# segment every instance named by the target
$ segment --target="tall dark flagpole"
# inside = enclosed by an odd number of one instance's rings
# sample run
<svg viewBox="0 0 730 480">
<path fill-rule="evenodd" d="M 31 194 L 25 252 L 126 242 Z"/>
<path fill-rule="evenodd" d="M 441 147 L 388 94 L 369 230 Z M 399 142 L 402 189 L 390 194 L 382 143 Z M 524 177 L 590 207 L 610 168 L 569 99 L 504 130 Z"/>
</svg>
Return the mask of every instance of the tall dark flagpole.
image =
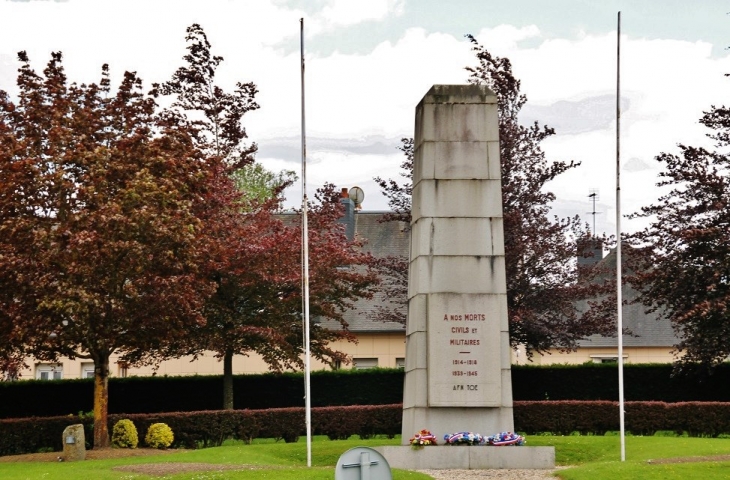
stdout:
<svg viewBox="0 0 730 480">
<path fill-rule="evenodd" d="M 617 41 L 617 67 L 616 90 L 616 213 L 617 235 L 616 260 L 617 308 L 617 321 L 619 396 L 620 441 L 621 455 L 621 461 L 625 461 L 625 439 L 624 406 L 623 346 L 622 307 L 622 259 L 621 248 L 622 244 L 621 231 L 621 206 L 620 193 L 621 189 L 620 178 L 620 77 L 620 47 L 621 25 L 621 11 L 618 12 Z"/>
<path fill-rule="evenodd" d="M 304 21 L 301 17 L 300 22 L 301 70 L 301 141 L 302 163 L 302 248 L 303 264 L 302 268 L 304 308 L 303 316 L 304 320 L 304 348 L 305 380 L 305 415 L 307 442 L 307 466 L 311 468 L 311 443 L 312 439 L 311 424 L 311 393 L 310 374 L 311 370 L 310 357 L 310 328 L 309 295 L 309 264 L 307 211 L 308 207 L 306 183 L 306 145 L 305 122 L 305 90 L 304 75 L 305 71 L 304 54 Z"/>
</svg>

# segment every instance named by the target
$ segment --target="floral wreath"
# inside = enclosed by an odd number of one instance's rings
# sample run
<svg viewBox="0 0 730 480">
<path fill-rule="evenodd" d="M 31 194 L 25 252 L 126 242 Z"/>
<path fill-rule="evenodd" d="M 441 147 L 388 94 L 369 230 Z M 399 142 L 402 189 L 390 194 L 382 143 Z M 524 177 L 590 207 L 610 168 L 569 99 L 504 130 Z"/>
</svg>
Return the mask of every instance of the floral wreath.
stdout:
<svg viewBox="0 0 730 480">
<path fill-rule="evenodd" d="M 432 434 L 429 430 L 423 429 L 418 433 L 413 436 L 409 441 L 410 445 L 415 449 L 419 449 L 425 447 L 423 446 L 435 445 L 437 444 L 435 435 Z"/>
<path fill-rule="evenodd" d="M 503 432 L 487 437 L 478 433 L 468 432 L 458 432 L 444 435 L 444 440 L 447 445 L 468 445 L 477 446 L 481 445 L 502 446 L 520 446 L 525 444 L 526 440 L 522 436 L 509 432 Z"/>
</svg>

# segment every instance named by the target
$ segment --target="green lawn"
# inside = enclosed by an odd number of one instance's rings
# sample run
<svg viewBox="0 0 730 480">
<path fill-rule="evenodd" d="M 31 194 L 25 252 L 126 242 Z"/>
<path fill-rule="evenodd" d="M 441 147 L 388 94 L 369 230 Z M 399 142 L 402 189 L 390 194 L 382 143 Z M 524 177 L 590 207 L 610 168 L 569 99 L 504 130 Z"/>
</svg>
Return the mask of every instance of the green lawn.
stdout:
<svg viewBox="0 0 730 480">
<path fill-rule="evenodd" d="M 55 480 L 78 479 L 121 480 L 168 479 L 173 480 L 274 479 L 293 480 L 334 479 L 334 466 L 342 453 L 356 446 L 399 445 L 399 439 L 389 440 L 382 438 L 368 440 L 352 439 L 345 441 L 330 441 L 324 437 L 317 437 L 313 443 L 313 468 L 306 468 L 306 443 L 301 440 L 297 444 L 276 443 L 271 440 L 260 440 L 249 446 L 233 442 L 222 447 L 183 452 L 160 456 L 88 461 L 73 463 L 0 463 L 0 480 Z M 559 477 L 566 480 L 655 479 L 696 479 L 709 480 L 730 478 L 730 462 L 714 462 L 671 464 L 648 464 L 647 460 L 665 458 L 722 455 L 730 455 L 730 439 L 712 439 L 677 437 L 626 437 L 626 462 L 619 462 L 619 437 L 612 436 L 528 436 L 528 444 L 534 446 L 551 445 L 556 447 L 556 464 L 572 466 L 559 472 Z M 269 467 L 261 470 L 187 473 L 163 477 L 155 477 L 111 470 L 114 466 L 157 462 L 194 462 L 224 464 L 255 464 Z M 394 480 L 426 480 L 430 477 L 418 473 L 394 470 Z"/>
<path fill-rule="evenodd" d="M 345 441 L 331 441 L 324 437 L 316 437 L 312 445 L 312 468 L 306 468 L 306 442 L 302 440 L 295 444 L 276 443 L 271 440 L 256 441 L 252 446 L 232 442 L 221 447 L 182 452 L 161 456 L 139 457 L 66 463 L 36 462 L 0 463 L 0 480 L 66 480 L 70 479 L 117 480 L 169 479 L 174 480 L 272 479 L 293 480 L 332 480 L 334 476 L 334 466 L 342 453 L 357 446 L 398 445 L 399 439 L 390 440 L 383 438 L 368 440 L 353 439 Z M 221 464 L 251 464 L 271 467 L 262 470 L 187 473 L 162 477 L 155 477 L 111 470 L 114 466 L 144 463 L 158 463 L 163 462 L 195 462 Z M 393 470 L 393 480 L 427 480 L 432 477 L 414 472 Z"/>
<path fill-rule="evenodd" d="M 709 480 L 730 478 L 730 461 L 673 464 L 649 464 L 647 460 L 667 458 L 730 455 L 730 439 L 693 438 L 683 437 L 645 437 L 627 436 L 625 440 L 626 462 L 620 462 L 620 440 L 618 436 L 528 436 L 528 444 L 534 446 L 551 445 L 556 447 L 556 464 L 576 466 L 559 472 L 559 478 L 569 480 L 654 479 L 680 480 L 695 479 Z"/>
</svg>

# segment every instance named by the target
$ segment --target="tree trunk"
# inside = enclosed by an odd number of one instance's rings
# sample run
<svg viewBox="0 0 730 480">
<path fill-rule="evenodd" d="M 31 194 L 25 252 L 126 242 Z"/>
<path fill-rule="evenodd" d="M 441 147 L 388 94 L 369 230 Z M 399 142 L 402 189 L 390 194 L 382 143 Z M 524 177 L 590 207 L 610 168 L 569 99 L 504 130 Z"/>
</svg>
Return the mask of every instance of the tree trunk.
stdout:
<svg viewBox="0 0 730 480">
<path fill-rule="evenodd" d="M 95 361 L 94 407 L 93 413 L 94 415 L 94 440 L 93 444 L 94 448 L 102 448 L 109 447 L 110 443 L 108 428 L 108 388 L 109 366 L 109 358 L 108 355 Z"/>
<path fill-rule="evenodd" d="M 232 369 L 233 351 L 227 350 L 224 354 L 223 360 L 224 366 L 224 370 L 223 385 L 224 389 L 223 394 L 223 410 L 233 410 L 233 367 Z"/>
</svg>

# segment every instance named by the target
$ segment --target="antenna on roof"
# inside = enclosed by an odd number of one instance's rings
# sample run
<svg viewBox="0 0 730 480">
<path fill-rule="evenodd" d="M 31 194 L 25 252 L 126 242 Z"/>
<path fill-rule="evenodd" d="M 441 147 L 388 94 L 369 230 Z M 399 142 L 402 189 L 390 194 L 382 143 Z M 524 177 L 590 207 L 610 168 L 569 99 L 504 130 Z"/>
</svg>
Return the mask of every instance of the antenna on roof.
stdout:
<svg viewBox="0 0 730 480">
<path fill-rule="evenodd" d="M 589 193 L 588 197 L 592 200 L 592 207 L 593 207 L 591 212 L 586 212 L 593 216 L 593 231 L 592 229 L 593 236 L 596 236 L 596 214 L 601 213 L 596 211 L 596 201 L 599 200 L 599 189 L 589 189 Z"/>
</svg>

